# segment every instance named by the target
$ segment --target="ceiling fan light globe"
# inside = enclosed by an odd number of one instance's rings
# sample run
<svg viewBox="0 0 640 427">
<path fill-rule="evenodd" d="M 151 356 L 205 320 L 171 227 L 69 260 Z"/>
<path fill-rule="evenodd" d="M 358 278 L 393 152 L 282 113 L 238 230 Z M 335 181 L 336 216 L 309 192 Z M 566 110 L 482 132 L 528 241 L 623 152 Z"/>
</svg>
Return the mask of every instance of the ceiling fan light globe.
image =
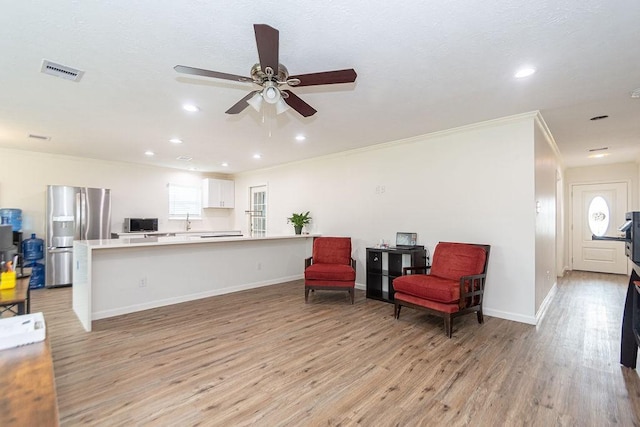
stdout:
<svg viewBox="0 0 640 427">
<path fill-rule="evenodd" d="M 289 108 L 288 104 L 281 98 L 280 98 L 276 104 L 276 114 L 278 115 L 283 113 L 287 111 Z"/>
<path fill-rule="evenodd" d="M 280 92 L 276 87 L 273 87 L 269 86 L 271 87 L 266 87 L 262 92 L 262 96 L 264 100 L 268 103 L 273 104 L 275 104 L 281 99 Z"/>
<path fill-rule="evenodd" d="M 260 92 L 257 92 L 246 102 L 258 112 L 260 111 L 262 104 L 263 98 Z"/>
</svg>

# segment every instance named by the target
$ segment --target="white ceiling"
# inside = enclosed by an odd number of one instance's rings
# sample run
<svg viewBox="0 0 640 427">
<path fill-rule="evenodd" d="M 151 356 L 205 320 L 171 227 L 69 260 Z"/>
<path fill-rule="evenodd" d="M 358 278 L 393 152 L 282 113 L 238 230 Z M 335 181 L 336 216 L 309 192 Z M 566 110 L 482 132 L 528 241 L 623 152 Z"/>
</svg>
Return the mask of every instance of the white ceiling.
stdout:
<svg viewBox="0 0 640 427">
<path fill-rule="evenodd" d="M 452 2 L 413 0 L 401 2 L 353 0 L 345 1 L 190 1 L 2 0 L 0 28 L 0 147 L 30 150 L 211 172 L 235 173 L 419 135 L 515 114 L 540 110 L 568 166 L 640 160 L 640 99 L 630 98 L 630 92 L 640 87 L 640 2 L 633 0 L 606 1 L 602 0 L 532 1 L 509 0 Z M 291 110 L 277 117 L 270 109 L 263 114 L 248 108 L 234 117 L 223 112 L 256 87 L 251 84 L 177 74 L 172 67 L 178 64 L 247 76 L 257 57 L 253 23 L 266 23 L 280 30 L 280 60 L 292 75 L 354 67 L 359 76 L 353 84 L 293 88 L 294 92 L 319 112 L 307 119 Z M 43 58 L 85 71 L 80 83 L 40 73 Z M 523 65 L 535 66 L 537 74 L 517 81 L 512 75 Z M 608 147 L 609 156 L 603 159 L 587 159 L 588 149 Z M 186 113 L 180 106 L 189 101 L 202 108 L 199 113 Z M 52 137 L 48 142 L 29 138 L 29 133 Z M 609 114 L 609 119 L 593 122 L 590 117 Z M 302 144 L 293 139 L 298 133 L 308 136 Z M 179 146 L 168 142 L 174 136 L 185 141 Z M 175 160 L 179 156 L 192 156 L 191 162 Z M 154 150 L 155 157 L 145 157 L 144 150 Z M 259 160 L 251 158 L 257 151 L 264 156 Z"/>
</svg>

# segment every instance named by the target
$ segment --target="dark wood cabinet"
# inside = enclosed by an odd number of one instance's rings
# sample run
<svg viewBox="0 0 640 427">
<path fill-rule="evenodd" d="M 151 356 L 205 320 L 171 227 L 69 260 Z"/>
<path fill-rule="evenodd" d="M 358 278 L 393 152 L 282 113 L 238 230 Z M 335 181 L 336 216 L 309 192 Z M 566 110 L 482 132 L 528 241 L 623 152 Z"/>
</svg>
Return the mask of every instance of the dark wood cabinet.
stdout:
<svg viewBox="0 0 640 427">
<path fill-rule="evenodd" d="M 426 250 L 421 246 L 411 248 L 366 248 L 366 297 L 393 303 L 394 290 L 392 285 L 393 279 L 402 275 L 402 271 L 403 267 L 425 267 L 429 265 L 429 261 Z"/>
</svg>

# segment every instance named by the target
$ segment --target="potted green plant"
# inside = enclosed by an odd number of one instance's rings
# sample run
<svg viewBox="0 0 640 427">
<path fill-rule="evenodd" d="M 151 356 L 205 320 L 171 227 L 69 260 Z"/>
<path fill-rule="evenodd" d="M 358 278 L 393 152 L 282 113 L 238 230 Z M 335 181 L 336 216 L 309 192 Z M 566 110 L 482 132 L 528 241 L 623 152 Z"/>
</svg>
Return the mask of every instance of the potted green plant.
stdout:
<svg viewBox="0 0 640 427">
<path fill-rule="evenodd" d="M 287 222 L 294 225 L 295 234 L 301 234 L 303 226 L 309 224 L 312 218 L 309 216 L 310 212 L 308 211 L 305 213 L 293 213 L 291 217 L 287 218 Z"/>
</svg>

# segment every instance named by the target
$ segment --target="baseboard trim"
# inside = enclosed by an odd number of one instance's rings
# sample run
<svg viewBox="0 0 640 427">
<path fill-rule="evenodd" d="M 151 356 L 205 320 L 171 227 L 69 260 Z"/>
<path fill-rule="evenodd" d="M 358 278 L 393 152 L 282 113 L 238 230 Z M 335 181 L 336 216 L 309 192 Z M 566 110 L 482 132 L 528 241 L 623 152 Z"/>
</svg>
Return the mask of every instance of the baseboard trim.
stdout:
<svg viewBox="0 0 640 427">
<path fill-rule="evenodd" d="M 555 296 L 557 292 L 557 281 L 556 281 L 547 295 L 543 301 L 536 315 L 536 324 L 539 325 L 545 315 L 547 310 Z"/>
<path fill-rule="evenodd" d="M 171 305 L 201 299 L 251 289 L 278 284 L 295 280 L 299 280 L 305 277 L 301 274 L 299 275 L 289 276 L 270 280 L 257 282 L 224 288 L 208 290 L 208 291 L 159 300 L 152 301 L 109 310 L 100 311 L 93 313 L 92 320 L 98 320 L 135 312 Z"/>
<path fill-rule="evenodd" d="M 485 306 L 483 309 L 483 313 L 488 316 L 497 317 L 502 319 L 509 320 L 532 325 L 536 325 L 536 316 L 528 316 L 517 313 L 501 311 L 488 308 Z"/>
</svg>

